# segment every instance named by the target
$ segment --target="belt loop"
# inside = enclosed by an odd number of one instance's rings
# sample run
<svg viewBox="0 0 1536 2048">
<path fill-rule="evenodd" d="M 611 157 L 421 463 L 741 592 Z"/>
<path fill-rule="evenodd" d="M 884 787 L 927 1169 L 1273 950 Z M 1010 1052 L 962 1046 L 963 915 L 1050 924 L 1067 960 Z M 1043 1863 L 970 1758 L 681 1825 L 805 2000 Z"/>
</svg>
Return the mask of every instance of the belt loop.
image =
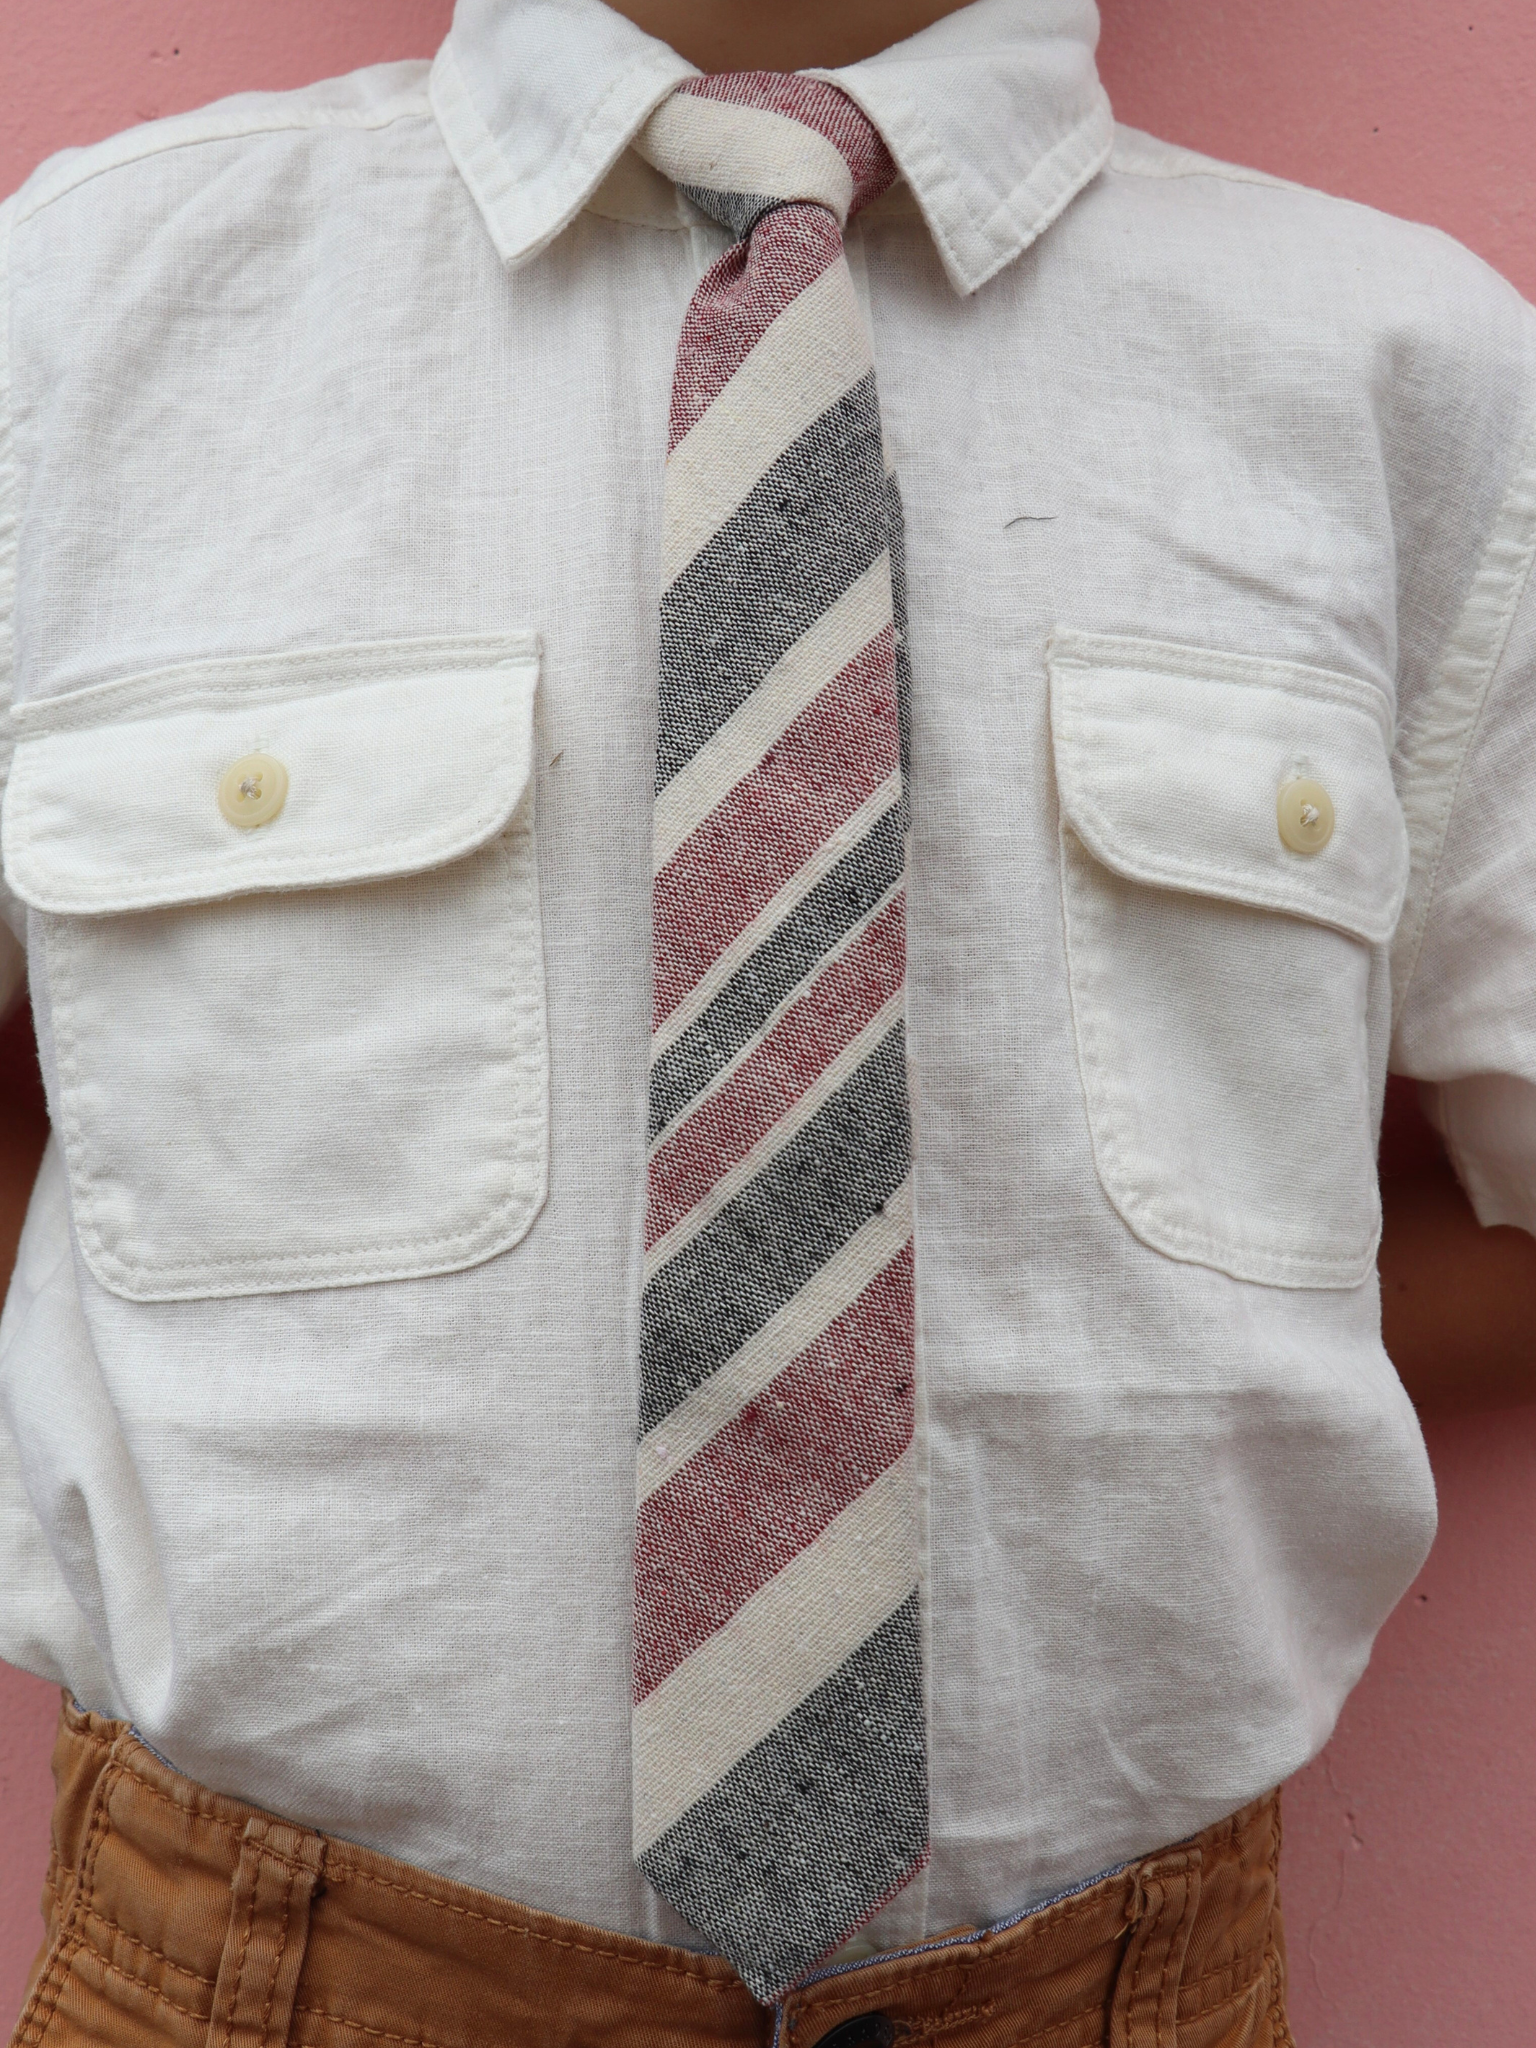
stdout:
<svg viewBox="0 0 1536 2048">
<path fill-rule="evenodd" d="M 307 1943 L 311 1902 L 323 1865 L 324 1843 L 321 1837 L 258 1815 L 247 1821 L 232 1889 L 231 1911 L 210 2014 L 206 2048 L 284 2048 Z"/>
<path fill-rule="evenodd" d="M 1149 1859 L 1136 1868 L 1128 1913 L 1134 1925 L 1118 1975 L 1111 2006 L 1108 2048 L 1176 2048 L 1178 1996 L 1187 1947 L 1201 1891 L 1201 1854 L 1197 1848 Z"/>
</svg>

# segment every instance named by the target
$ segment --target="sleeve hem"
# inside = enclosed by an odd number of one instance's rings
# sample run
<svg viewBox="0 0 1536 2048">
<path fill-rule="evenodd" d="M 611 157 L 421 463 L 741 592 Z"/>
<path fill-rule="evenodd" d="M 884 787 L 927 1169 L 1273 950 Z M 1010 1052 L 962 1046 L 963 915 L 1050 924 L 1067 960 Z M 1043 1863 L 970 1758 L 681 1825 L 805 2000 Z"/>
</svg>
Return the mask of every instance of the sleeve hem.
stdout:
<svg viewBox="0 0 1536 2048">
<path fill-rule="evenodd" d="M 1444 1139 L 1453 1166 L 1482 1227 L 1515 1226 L 1536 1237 L 1536 1084 L 1510 1075 L 1482 1074 L 1420 1087 L 1425 1111 Z"/>
</svg>

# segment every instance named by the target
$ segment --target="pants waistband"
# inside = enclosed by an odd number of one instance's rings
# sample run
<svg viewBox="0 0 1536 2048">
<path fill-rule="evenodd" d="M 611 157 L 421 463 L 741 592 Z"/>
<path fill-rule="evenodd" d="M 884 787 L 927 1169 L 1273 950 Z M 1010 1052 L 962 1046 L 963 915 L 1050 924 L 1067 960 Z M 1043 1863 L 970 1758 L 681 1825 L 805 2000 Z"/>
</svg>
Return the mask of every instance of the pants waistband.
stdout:
<svg viewBox="0 0 1536 2048">
<path fill-rule="evenodd" d="M 65 1704 L 56 1745 L 54 1851 L 43 1896 L 49 1934 L 12 2048 L 392 2048 L 882 2048 L 907 2040 L 974 2048 L 1293 2048 L 1283 2009 L 1284 1953 L 1277 1906 L 1278 1794 L 1015 1922 L 824 1970 L 771 2013 L 758 2006 L 724 1961 L 604 1931 L 521 1906 L 275 1818 L 181 1777 L 120 1724 Z"/>
</svg>

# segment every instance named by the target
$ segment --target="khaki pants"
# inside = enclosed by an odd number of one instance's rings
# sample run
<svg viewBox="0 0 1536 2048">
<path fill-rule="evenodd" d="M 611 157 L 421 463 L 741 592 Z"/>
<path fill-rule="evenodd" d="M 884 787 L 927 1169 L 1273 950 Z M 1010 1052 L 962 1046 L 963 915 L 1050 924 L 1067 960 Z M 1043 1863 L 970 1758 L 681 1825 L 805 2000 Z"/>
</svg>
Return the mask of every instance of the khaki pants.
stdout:
<svg viewBox="0 0 1536 2048">
<path fill-rule="evenodd" d="M 539 1913 L 276 1819 L 179 1777 L 118 1724 L 65 1706 L 55 1757 L 54 1853 L 43 1896 L 49 1934 L 13 2041 L 18 2048 L 465 2048 L 816 2048 L 836 2032 L 836 2048 L 907 2041 L 971 2048 L 1293 2048 L 1283 2011 L 1283 1949 L 1276 1898 L 1279 1822 L 1277 1795 L 1001 1930 L 958 1930 L 911 1952 L 848 1965 L 789 1997 L 777 2014 L 758 2008 L 726 1963 Z"/>
</svg>

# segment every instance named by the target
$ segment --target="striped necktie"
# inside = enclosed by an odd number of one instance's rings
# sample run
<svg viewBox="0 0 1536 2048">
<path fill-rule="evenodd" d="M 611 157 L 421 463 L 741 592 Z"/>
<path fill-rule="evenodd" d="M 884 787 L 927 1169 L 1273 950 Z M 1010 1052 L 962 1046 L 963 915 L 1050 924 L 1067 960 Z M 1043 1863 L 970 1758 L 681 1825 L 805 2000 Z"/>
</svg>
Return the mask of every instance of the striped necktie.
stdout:
<svg viewBox="0 0 1536 2048">
<path fill-rule="evenodd" d="M 697 286 L 677 349 L 666 476 L 653 899 L 654 979 L 635 1566 L 633 1767 L 635 1855 L 648 1881 L 729 1958 L 756 1997 L 770 2004 L 887 1902 L 927 1861 L 927 1790 L 914 1479 L 914 1327 L 909 1114 L 904 1045 L 906 684 L 900 503 L 886 464 L 869 340 L 843 247 L 843 223 L 891 183 L 895 167 L 869 119 L 836 87 L 801 76 L 750 73 L 691 78 L 653 115 L 636 146 L 737 239 Z"/>
</svg>

